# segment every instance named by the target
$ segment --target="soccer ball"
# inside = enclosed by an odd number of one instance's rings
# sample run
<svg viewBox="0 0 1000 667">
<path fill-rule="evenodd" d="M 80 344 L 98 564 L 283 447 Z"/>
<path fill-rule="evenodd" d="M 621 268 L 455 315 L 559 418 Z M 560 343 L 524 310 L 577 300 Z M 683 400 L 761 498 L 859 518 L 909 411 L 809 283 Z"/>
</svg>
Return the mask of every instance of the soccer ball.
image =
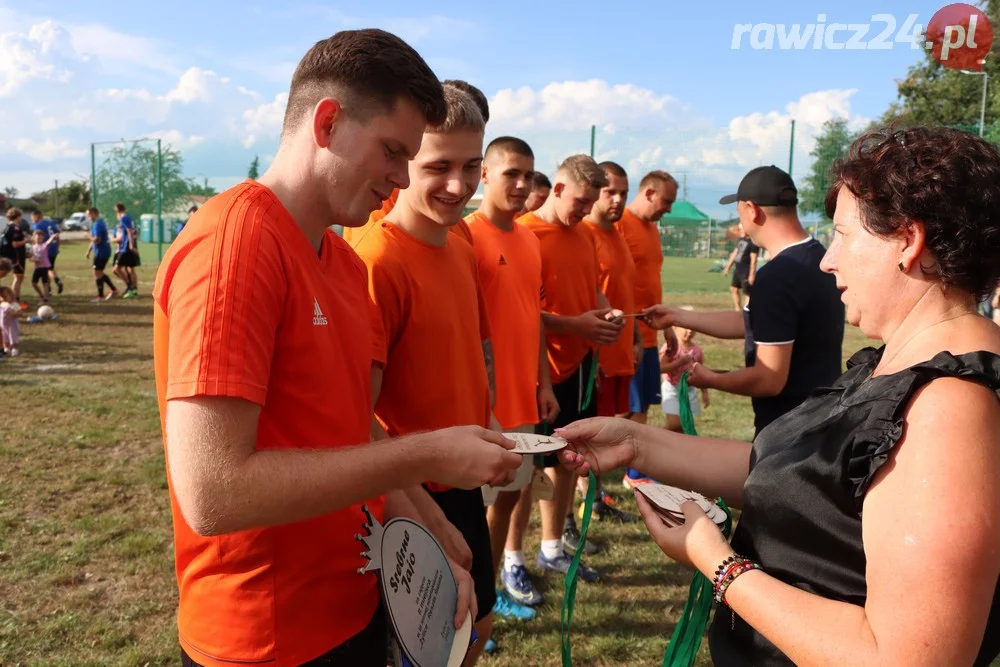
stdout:
<svg viewBox="0 0 1000 667">
<path fill-rule="evenodd" d="M 39 307 L 37 313 L 38 317 L 43 320 L 48 319 L 55 319 L 55 314 L 54 309 L 49 305 L 43 305 Z"/>
</svg>

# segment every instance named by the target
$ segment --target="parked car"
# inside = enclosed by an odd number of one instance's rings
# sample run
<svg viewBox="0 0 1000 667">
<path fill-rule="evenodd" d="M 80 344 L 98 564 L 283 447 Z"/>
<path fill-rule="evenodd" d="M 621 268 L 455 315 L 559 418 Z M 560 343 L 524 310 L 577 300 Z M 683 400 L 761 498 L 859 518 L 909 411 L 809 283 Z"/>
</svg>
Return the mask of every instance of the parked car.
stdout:
<svg viewBox="0 0 1000 667">
<path fill-rule="evenodd" d="M 86 214 L 83 212 L 75 212 L 68 218 L 63 221 L 62 228 L 65 231 L 87 231 L 90 227 Z"/>
</svg>

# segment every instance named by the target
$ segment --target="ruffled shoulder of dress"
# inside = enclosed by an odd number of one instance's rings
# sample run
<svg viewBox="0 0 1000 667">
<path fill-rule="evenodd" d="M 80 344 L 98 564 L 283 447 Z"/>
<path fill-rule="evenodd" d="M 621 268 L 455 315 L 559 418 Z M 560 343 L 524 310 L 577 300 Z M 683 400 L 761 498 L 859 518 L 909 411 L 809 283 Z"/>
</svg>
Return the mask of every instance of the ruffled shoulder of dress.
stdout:
<svg viewBox="0 0 1000 667">
<path fill-rule="evenodd" d="M 940 353 L 931 359 L 889 376 L 881 376 L 877 379 L 886 385 L 880 394 L 882 400 L 870 401 L 859 407 L 869 411 L 860 428 L 854 432 L 848 448 L 848 477 L 852 485 L 856 508 L 860 513 L 864 498 L 877 472 L 886 462 L 902 435 L 906 409 L 916 392 L 923 386 L 936 379 L 946 377 L 964 378 L 981 384 L 1000 394 L 1000 356 L 985 350 L 956 356 L 947 352 Z M 873 359 L 867 355 L 881 351 L 864 350 L 853 356 L 851 362 L 868 363 Z"/>
</svg>

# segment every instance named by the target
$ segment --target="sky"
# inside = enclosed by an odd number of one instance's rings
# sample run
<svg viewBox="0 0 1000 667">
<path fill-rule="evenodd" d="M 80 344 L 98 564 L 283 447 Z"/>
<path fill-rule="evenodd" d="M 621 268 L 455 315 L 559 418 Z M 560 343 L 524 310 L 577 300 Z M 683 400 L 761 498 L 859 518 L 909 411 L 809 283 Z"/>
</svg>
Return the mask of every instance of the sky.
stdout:
<svg viewBox="0 0 1000 667">
<path fill-rule="evenodd" d="M 683 195 L 711 216 L 728 215 L 716 200 L 732 191 L 748 168 L 772 163 L 788 169 L 792 118 L 796 121 L 792 173 L 800 182 L 807 172 L 815 137 L 825 120 L 841 117 L 857 128 L 880 116 L 896 97 L 896 83 L 924 54 L 908 42 L 907 17 L 924 26 L 943 3 L 857 0 L 826 2 L 781 0 L 693 2 L 620 0 L 606 5 L 586 2 L 361 2 L 267 3 L 254 0 L 173 1 L 168 12 L 158 3 L 45 0 L 13 4 L 0 0 L 0 187 L 15 186 L 24 194 L 90 174 L 90 142 L 155 136 L 183 152 L 186 174 L 222 189 L 242 179 L 256 154 L 265 168 L 275 154 L 289 79 L 299 58 L 315 42 L 345 28 L 378 27 L 396 33 L 417 49 L 440 78 L 463 78 L 480 87 L 491 100 L 491 117 L 486 139 L 507 133 L 524 138 L 534 147 L 537 169 L 549 173 L 568 154 L 590 151 L 590 126 L 596 126 L 595 157 L 620 161 L 634 182 L 650 169 L 667 169 L 685 185 Z M 834 23 L 869 25 L 857 43 L 866 49 L 843 48 L 858 29 L 811 39 Z M 810 37 L 799 50 L 784 37 L 795 29 Z"/>
</svg>

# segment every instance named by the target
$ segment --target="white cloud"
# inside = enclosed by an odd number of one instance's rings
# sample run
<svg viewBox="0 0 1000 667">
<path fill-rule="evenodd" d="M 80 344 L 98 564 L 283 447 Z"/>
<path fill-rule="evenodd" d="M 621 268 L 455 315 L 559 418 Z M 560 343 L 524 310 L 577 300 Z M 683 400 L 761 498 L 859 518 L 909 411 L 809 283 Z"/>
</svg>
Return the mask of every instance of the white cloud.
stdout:
<svg viewBox="0 0 1000 667">
<path fill-rule="evenodd" d="M 529 87 L 500 90 L 490 102 L 491 124 L 514 130 L 584 130 L 595 124 L 602 125 L 613 123 L 612 128 L 656 121 L 678 120 L 688 114 L 687 109 L 671 96 L 658 94 L 650 90 L 630 84 L 613 84 L 597 79 L 585 81 L 569 81 L 552 83 L 537 91 Z"/>
<path fill-rule="evenodd" d="M 49 138 L 39 142 L 24 138 L 16 140 L 15 146 L 18 151 L 44 162 L 51 162 L 59 158 L 80 158 L 86 155 L 86 150 L 73 146 L 68 139 L 56 140 Z"/>
<path fill-rule="evenodd" d="M 731 192 L 748 169 L 763 164 L 775 164 L 787 168 L 791 138 L 791 120 L 796 119 L 793 175 L 803 175 L 811 162 L 809 154 L 824 123 L 833 118 L 846 118 L 852 128 L 862 127 L 869 121 L 852 113 L 850 101 L 857 89 L 814 91 L 777 108 L 735 117 L 722 127 L 695 113 L 676 98 L 630 84 L 613 84 L 600 80 L 555 82 L 538 90 L 526 87 L 499 91 L 491 100 L 491 120 L 487 130 L 491 136 L 512 133 L 530 142 L 536 155 L 536 167 L 547 172 L 568 154 L 588 151 L 590 126 L 597 125 L 596 159 L 612 159 L 622 164 L 634 179 L 653 169 L 667 169 L 689 186 L 689 199 L 708 212 L 719 210 L 718 197 Z"/>
<path fill-rule="evenodd" d="M 259 105 L 243 112 L 246 130 L 249 134 L 244 142 L 245 147 L 251 147 L 256 140 L 258 134 L 262 134 L 274 136 L 280 133 L 285 110 L 288 99 L 288 92 L 281 92 L 273 100 Z"/>
</svg>

